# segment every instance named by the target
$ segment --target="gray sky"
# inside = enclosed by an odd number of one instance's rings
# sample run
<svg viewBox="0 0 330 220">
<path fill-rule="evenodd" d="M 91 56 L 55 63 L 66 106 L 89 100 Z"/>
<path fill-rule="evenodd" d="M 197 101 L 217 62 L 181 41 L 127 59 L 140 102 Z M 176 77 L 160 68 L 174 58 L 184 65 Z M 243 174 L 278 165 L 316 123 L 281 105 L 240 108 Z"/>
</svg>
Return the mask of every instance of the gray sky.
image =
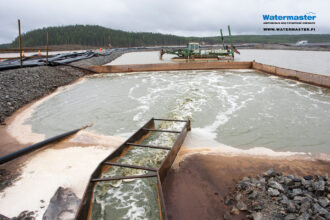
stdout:
<svg viewBox="0 0 330 220">
<path fill-rule="evenodd" d="M 233 34 L 290 34 L 287 32 L 263 32 L 262 14 L 303 15 L 309 12 L 314 12 L 317 16 L 315 33 L 325 33 L 330 34 L 330 0 L 229 0 L 225 1 L 219 0 L 95 0 L 91 1 L 83 0 L 0 0 L 0 43 L 9 43 L 18 35 L 17 24 L 17 18 L 21 19 L 22 32 L 26 32 L 38 28 L 50 26 L 77 24 L 93 24 L 111 28 L 132 31 L 157 32 L 188 36 L 213 36 L 218 35 L 219 28 L 224 28 L 230 23 Z M 227 29 L 224 34 L 227 35 Z"/>
</svg>

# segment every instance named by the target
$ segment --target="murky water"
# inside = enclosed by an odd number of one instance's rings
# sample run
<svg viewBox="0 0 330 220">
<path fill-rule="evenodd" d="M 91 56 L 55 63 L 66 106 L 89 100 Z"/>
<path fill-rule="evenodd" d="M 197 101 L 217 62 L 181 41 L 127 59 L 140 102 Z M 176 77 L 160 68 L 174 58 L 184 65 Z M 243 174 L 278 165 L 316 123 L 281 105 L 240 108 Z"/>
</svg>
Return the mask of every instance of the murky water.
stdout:
<svg viewBox="0 0 330 220">
<path fill-rule="evenodd" d="M 96 122 L 92 129 L 101 134 L 128 136 L 152 117 L 171 118 L 182 118 L 191 119 L 194 135 L 236 147 L 245 149 L 253 147 L 264 147 L 279 151 L 322 152 L 330 153 L 330 90 L 312 86 L 294 81 L 271 76 L 252 70 L 215 70 L 207 71 L 154 72 L 126 74 L 107 74 L 88 78 L 87 80 L 59 94 L 41 104 L 32 116 L 26 123 L 31 124 L 34 132 L 45 133 L 48 137 L 91 122 Z"/>
<path fill-rule="evenodd" d="M 157 178 L 155 177 L 147 178 L 98 182 L 94 188 L 93 201 L 91 215 L 91 219 L 160 219 L 161 211 L 157 187 Z M 168 153 L 168 150 L 157 149 L 136 147 L 132 147 L 127 153 L 116 161 L 116 163 L 125 164 L 136 165 L 144 167 L 158 169 Z M 141 144 L 171 147 L 174 143 L 178 135 L 179 134 L 154 132 L 141 142 Z M 101 178 L 150 174 L 155 174 L 155 172 L 138 169 L 125 168 L 121 167 L 111 166 L 101 175 Z M 184 123 L 160 122 L 156 129 L 182 130 Z"/>
</svg>

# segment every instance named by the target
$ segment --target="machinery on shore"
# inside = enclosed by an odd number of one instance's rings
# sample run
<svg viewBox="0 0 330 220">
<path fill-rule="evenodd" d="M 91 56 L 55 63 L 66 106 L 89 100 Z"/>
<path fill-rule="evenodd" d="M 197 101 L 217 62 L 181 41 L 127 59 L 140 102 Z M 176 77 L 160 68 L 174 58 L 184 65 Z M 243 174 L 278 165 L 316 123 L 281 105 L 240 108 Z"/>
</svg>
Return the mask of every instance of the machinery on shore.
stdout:
<svg viewBox="0 0 330 220">
<path fill-rule="evenodd" d="M 163 48 L 160 52 L 160 56 L 161 60 L 164 54 L 170 54 L 177 55 L 177 57 L 174 57 L 173 60 L 183 60 L 181 59 L 190 60 L 188 59 L 195 60 L 228 60 L 233 60 L 234 58 L 234 53 L 240 54 L 237 50 L 233 45 L 232 43 L 230 26 L 228 25 L 229 38 L 230 42 L 230 46 L 228 45 L 225 46 L 224 39 L 222 32 L 222 29 L 220 29 L 222 47 L 221 49 L 211 50 L 205 50 L 201 49 L 201 47 L 199 43 L 193 42 L 188 43 L 186 48 L 184 49 L 172 50 L 163 50 Z"/>
</svg>

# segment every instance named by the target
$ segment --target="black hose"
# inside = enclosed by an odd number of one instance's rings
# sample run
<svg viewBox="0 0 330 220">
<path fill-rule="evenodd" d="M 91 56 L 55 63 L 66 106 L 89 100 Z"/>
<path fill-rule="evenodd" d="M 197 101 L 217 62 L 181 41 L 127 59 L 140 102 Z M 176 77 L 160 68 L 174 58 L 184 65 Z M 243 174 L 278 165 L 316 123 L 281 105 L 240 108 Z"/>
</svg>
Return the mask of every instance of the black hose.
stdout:
<svg viewBox="0 0 330 220">
<path fill-rule="evenodd" d="M 62 65 L 67 66 L 78 69 L 85 71 L 87 71 L 93 73 L 98 73 L 94 71 L 86 68 L 81 67 L 68 64 L 56 62 L 54 61 L 49 61 L 48 63 L 52 65 L 50 66 Z"/>
<path fill-rule="evenodd" d="M 4 156 L 2 157 L 0 157 L 0 165 L 5 163 L 22 156 L 36 150 L 41 148 L 46 145 L 56 141 L 58 141 L 75 133 L 76 133 L 81 130 L 91 126 L 92 125 L 87 125 L 87 126 L 64 133 L 50 138 L 37 143 L 22 149 Z"/>
</svg>

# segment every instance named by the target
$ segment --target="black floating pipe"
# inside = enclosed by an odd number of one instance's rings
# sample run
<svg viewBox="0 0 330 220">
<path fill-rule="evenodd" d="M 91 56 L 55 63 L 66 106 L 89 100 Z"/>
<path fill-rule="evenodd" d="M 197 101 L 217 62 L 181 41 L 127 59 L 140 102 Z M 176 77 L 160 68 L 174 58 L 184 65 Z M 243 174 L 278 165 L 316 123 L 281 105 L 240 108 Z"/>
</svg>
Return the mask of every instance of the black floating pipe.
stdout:
<svg viewBox="0 0 330 220">
<path fill-rule="evenodd" d="M 92 126 L 92 124 L 90 124 L 78 129 L 73 130 L 50 138 L 37 143 L 19 150 L 15 152 L 9 154 L 2 157 L 0 157 L 0 165 L 10 161 L 24 155 L 41 148 L 46 145 L 56 141 L 58 141 L 67 137 L 78 132 L 79 131 L 88 127 Z"/>
<path fill-rule="evenodd" d="M 54 66 L 56 65 L 60 65 L 67 66 L 81 70 L 86 71 L 93 73 L 98 73 L 94 71 L 93 70 L 81 67 L 68 64 L 64 63 L 57 62 L 53 61 L 48 61 L 48 63 L 54 65 Z"/>
</svg>

